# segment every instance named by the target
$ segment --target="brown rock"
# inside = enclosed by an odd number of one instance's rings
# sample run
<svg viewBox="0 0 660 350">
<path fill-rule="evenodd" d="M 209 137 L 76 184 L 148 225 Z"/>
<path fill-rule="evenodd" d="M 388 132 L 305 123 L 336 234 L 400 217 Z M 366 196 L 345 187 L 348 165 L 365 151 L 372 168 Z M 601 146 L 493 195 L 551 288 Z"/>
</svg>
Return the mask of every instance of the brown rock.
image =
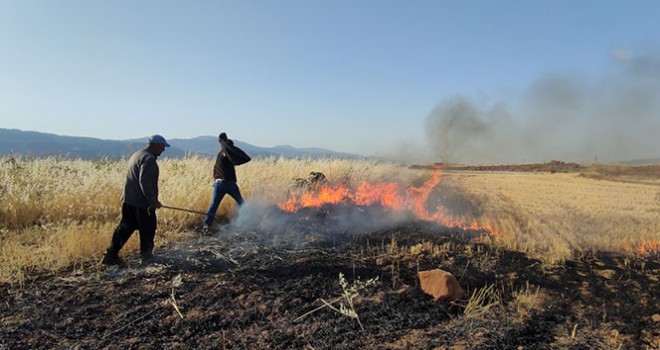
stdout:
<svg viewBox="0 0 660 350">
<path fill-rule="evenodd" d="M 463 297 L 465 293 L 454 276 L 449 272 L 439 269 L 432 269 L 434 270 L 420 271 L 418 273 L 422 290 L 427 294 L 431 295 L 436 300 L 455 300 Z"/>
</svg>

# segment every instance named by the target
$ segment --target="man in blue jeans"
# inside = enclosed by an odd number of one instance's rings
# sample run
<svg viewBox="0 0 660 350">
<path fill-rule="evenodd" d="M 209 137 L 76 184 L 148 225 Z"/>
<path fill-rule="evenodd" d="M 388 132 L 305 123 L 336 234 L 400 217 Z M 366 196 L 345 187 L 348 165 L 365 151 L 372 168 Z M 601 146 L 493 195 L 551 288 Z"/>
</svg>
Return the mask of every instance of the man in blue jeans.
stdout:
<svg viewBox="0 0 660 350">
<path fill-rule="evenodd" d="M 222 148 L 218 154 L 215 163 L 213 172 L 214 178 L 214 188 L 212 202 L 207 211 L 203 229 L 205 233 L 212 227 L 216 212 L 225 194 L 229 195 L 236 201 L 239 206 L 244 202 L 237 184 L 235 165 L 243 164 L 249 161 L 250 157 L 234 144 L 232 140 L 228 139 L 226 133 L 222 132 L 219 136 L 219 141 Z"/>
</svg>

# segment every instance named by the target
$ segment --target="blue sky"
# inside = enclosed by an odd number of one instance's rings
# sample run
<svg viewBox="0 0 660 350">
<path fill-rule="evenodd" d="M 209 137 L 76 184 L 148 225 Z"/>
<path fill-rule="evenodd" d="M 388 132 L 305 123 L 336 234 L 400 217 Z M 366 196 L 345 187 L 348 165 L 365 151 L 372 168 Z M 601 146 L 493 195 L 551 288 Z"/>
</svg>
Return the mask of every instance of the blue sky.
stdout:
<svg viewBox="0 0 660 350">
<path fill-rule="evenodd" d="M 651 1 L 335 1 L 66 1 L 1 0 L 0 9 L 0 127 L 108 139 L 133 139 L 158 132 L 169 138 L 186 138 L 227 132 L 230 137 L 260 146 L 322 147 L 347 152 L 405 157 L 424 154 L 425 160 L 478 162 L 563 160 L 576 161 L 651 157 L 660 155 L 657 141 L 631 144 L 658 126 L 660 108 L 651 101 L 659 94 L 660 2 Z M 637 127 L 625 128 L 630 95 L 640 91 L 648 107 L 639 112 Z M 547 114 L 547 94 L 564 90 L 560 104 L 578 99 L 580 107 Z M 559 122 L 559 114 L 574 113 L 571 123 L 557 125 L 552 138 L 529 136 Z M 627 111 L 609 116 L 599 135 L 589 127 L 601 110 Z M 651 70 L 652 82 L 628 78 L 640 66 Z M 597 140 L 616 138 L 616 148 Z M 515 133 L 494 126 L 509 122 Z M 476 129 L 468 122 L 455 123 L 456 118 L 480 124 Z M 630 81 L 630 89 L 611 88 Z M 470 108 L 453 109 L 457 100 Z M 611 105 L 597 103 L 615 100 L 622 102 Z"/>
</svg>

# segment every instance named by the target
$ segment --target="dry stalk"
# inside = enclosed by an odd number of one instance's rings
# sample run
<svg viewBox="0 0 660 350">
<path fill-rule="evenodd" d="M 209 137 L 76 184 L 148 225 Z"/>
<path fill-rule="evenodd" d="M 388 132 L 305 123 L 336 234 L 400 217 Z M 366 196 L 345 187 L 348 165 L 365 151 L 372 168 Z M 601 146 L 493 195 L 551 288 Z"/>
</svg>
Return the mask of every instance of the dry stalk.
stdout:
<svg viewBox="0 0 660 350">
<path fill-rule="evenodd" d="M 178 314 L 181 318 L 182 319 L 184 318 L 177 304 L 175 297 L 175 288 L 179 287 L 183 284 L 181 274 L 179 274 L 173 278 L 172 283 L 172 288 L 170 297 L 167 301 L 174 307 Z"/>
<path fill-rule="evenodd" d="M 467 262 L 465 267 L 458 280 L 460 282 L 462 279 L 470 263 L 469 259 L 468 262 Z"/>
<path fill-rule="evenodd" d="M 370 279 L 364 282 L 357 280 L 351 285 L 349 285 L 345 278 L 343 273 L 339 273 L 339 282 L 342 289 L 342 296 L 333 299 L 329 301 L 327 301 L 321 298 L 319 300 L 324 304 L 300 316 L 291 322 L 296 322 L 322 309 L 327 307 L 343 315 L 356 319 L 361 329 L 364 331 L 364 328 L 354 307 L 353 300 L 355 297 L 359 296 L 359 291 L 364 289 L 376 283 L 378 277 Z M 339 302 L 339 308 L 332 305 Z M 341 301 L 344 300 L 346 304 Z"/>
<path fill-rule="evenodd" d="M 178 314 L 181 318 L 182 320 L 183 318 L 183 317 L 182 313 L 181 313 L 176 301 L 175 296 L 173 293 L 168 301 L 174 307 Z"/>
<path fill-rule="evenodd" d="M 319 300 L 327 307 L 339 313 L 343 313 L 342 312 L 341 310 L 336 308 L 326 301 L 324 299 L 320 298 Z M 341 298 L 341 297 L 337 299 L 338 302 Z"/>
<path fill-rule="evenodd" d="M 342 288 L 343 297 L 346 302 L 348 306 L 347 308 L 343 303 L 340 302 L 340 308 L 339 312 L 344 315 L 352 318 L 356 319 L 361 329 L 364 331 L 364 328 L 361 322 L 357 313 L 354 308 L 353 299 L 359 295 L 358 290 L 355 283 L 353 286 L 349 286 L 347 281 L 345 279 L 343 273 L 339 273 L 339 282 Z"/>
<path fill-rule="evenodd" d="M 137 318 L 132 321 L 125 324 L 121 327 L 115 330 L 104 335 L 101 339 L 105 339 L 112 335 L 117 333 L 136 323 L 141 320 L 147 317 L 156 311 L 159 308 L 154 308 L 154 309 L 143 315 Z"/>
<path fill-rule="evenodd" d="M 571 338 L 572 340 L 576 338 L 575 337 L 577 333 L 578 324 L 576 323 L 573 328 L 571 334 Z"/>
<path fill-rule="evenodd" d="M 235 260 L 235 259 L 230 256 L 226 256 L 219 252 L 213 249 L 209 249 L 208 251 L 212 253 L 215 256 L 213 257 L 219 258 L 232 263 L 237 266 L 241 265 Z"/>
<path fill-rule="evenodd" d="M 338 297 L 334 299 L 332 299 L 329 303 L 322 299 L 319 299 L 324 305 L 318 307 L 298 317 L 291 322 L 295 322 L 294 323 L 300 320 L 301 320 L 307 316 L 316 312 L 328 306 L 328 304 L 333 304 L 341 300 L 342 297 Z"/>
</svg>

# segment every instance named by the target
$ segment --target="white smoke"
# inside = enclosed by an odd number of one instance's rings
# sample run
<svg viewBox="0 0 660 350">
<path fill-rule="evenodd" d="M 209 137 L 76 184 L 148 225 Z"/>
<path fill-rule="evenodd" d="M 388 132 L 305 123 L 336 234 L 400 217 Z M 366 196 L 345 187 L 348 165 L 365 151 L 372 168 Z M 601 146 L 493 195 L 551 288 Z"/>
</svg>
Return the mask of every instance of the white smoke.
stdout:
<svg viewBox="0 0 660 350">
<path fill-rule="evenodd" d="M 229 225 L 223 228 L 223 233 L 233 233 L 242 234 L 257 233 L 262 243 L 273 246 L 285 246 L 291 248 L 299 248 L 318 240 L 326 240 L 330 236 L 351 233 L 372 232 L 376 230 L 391 227 L 408 222 L 415 221 L 413 213 L 407 212 L 394 212 L 378 205 L 360 206 L 348 203 L 340 204 L 330 204 L 319 207 L 305 207 L 293 213 L 280 210 L 276 205 L 254 201 L 249 201 L 240 207 L 236 219 Z"/>
</svg>

